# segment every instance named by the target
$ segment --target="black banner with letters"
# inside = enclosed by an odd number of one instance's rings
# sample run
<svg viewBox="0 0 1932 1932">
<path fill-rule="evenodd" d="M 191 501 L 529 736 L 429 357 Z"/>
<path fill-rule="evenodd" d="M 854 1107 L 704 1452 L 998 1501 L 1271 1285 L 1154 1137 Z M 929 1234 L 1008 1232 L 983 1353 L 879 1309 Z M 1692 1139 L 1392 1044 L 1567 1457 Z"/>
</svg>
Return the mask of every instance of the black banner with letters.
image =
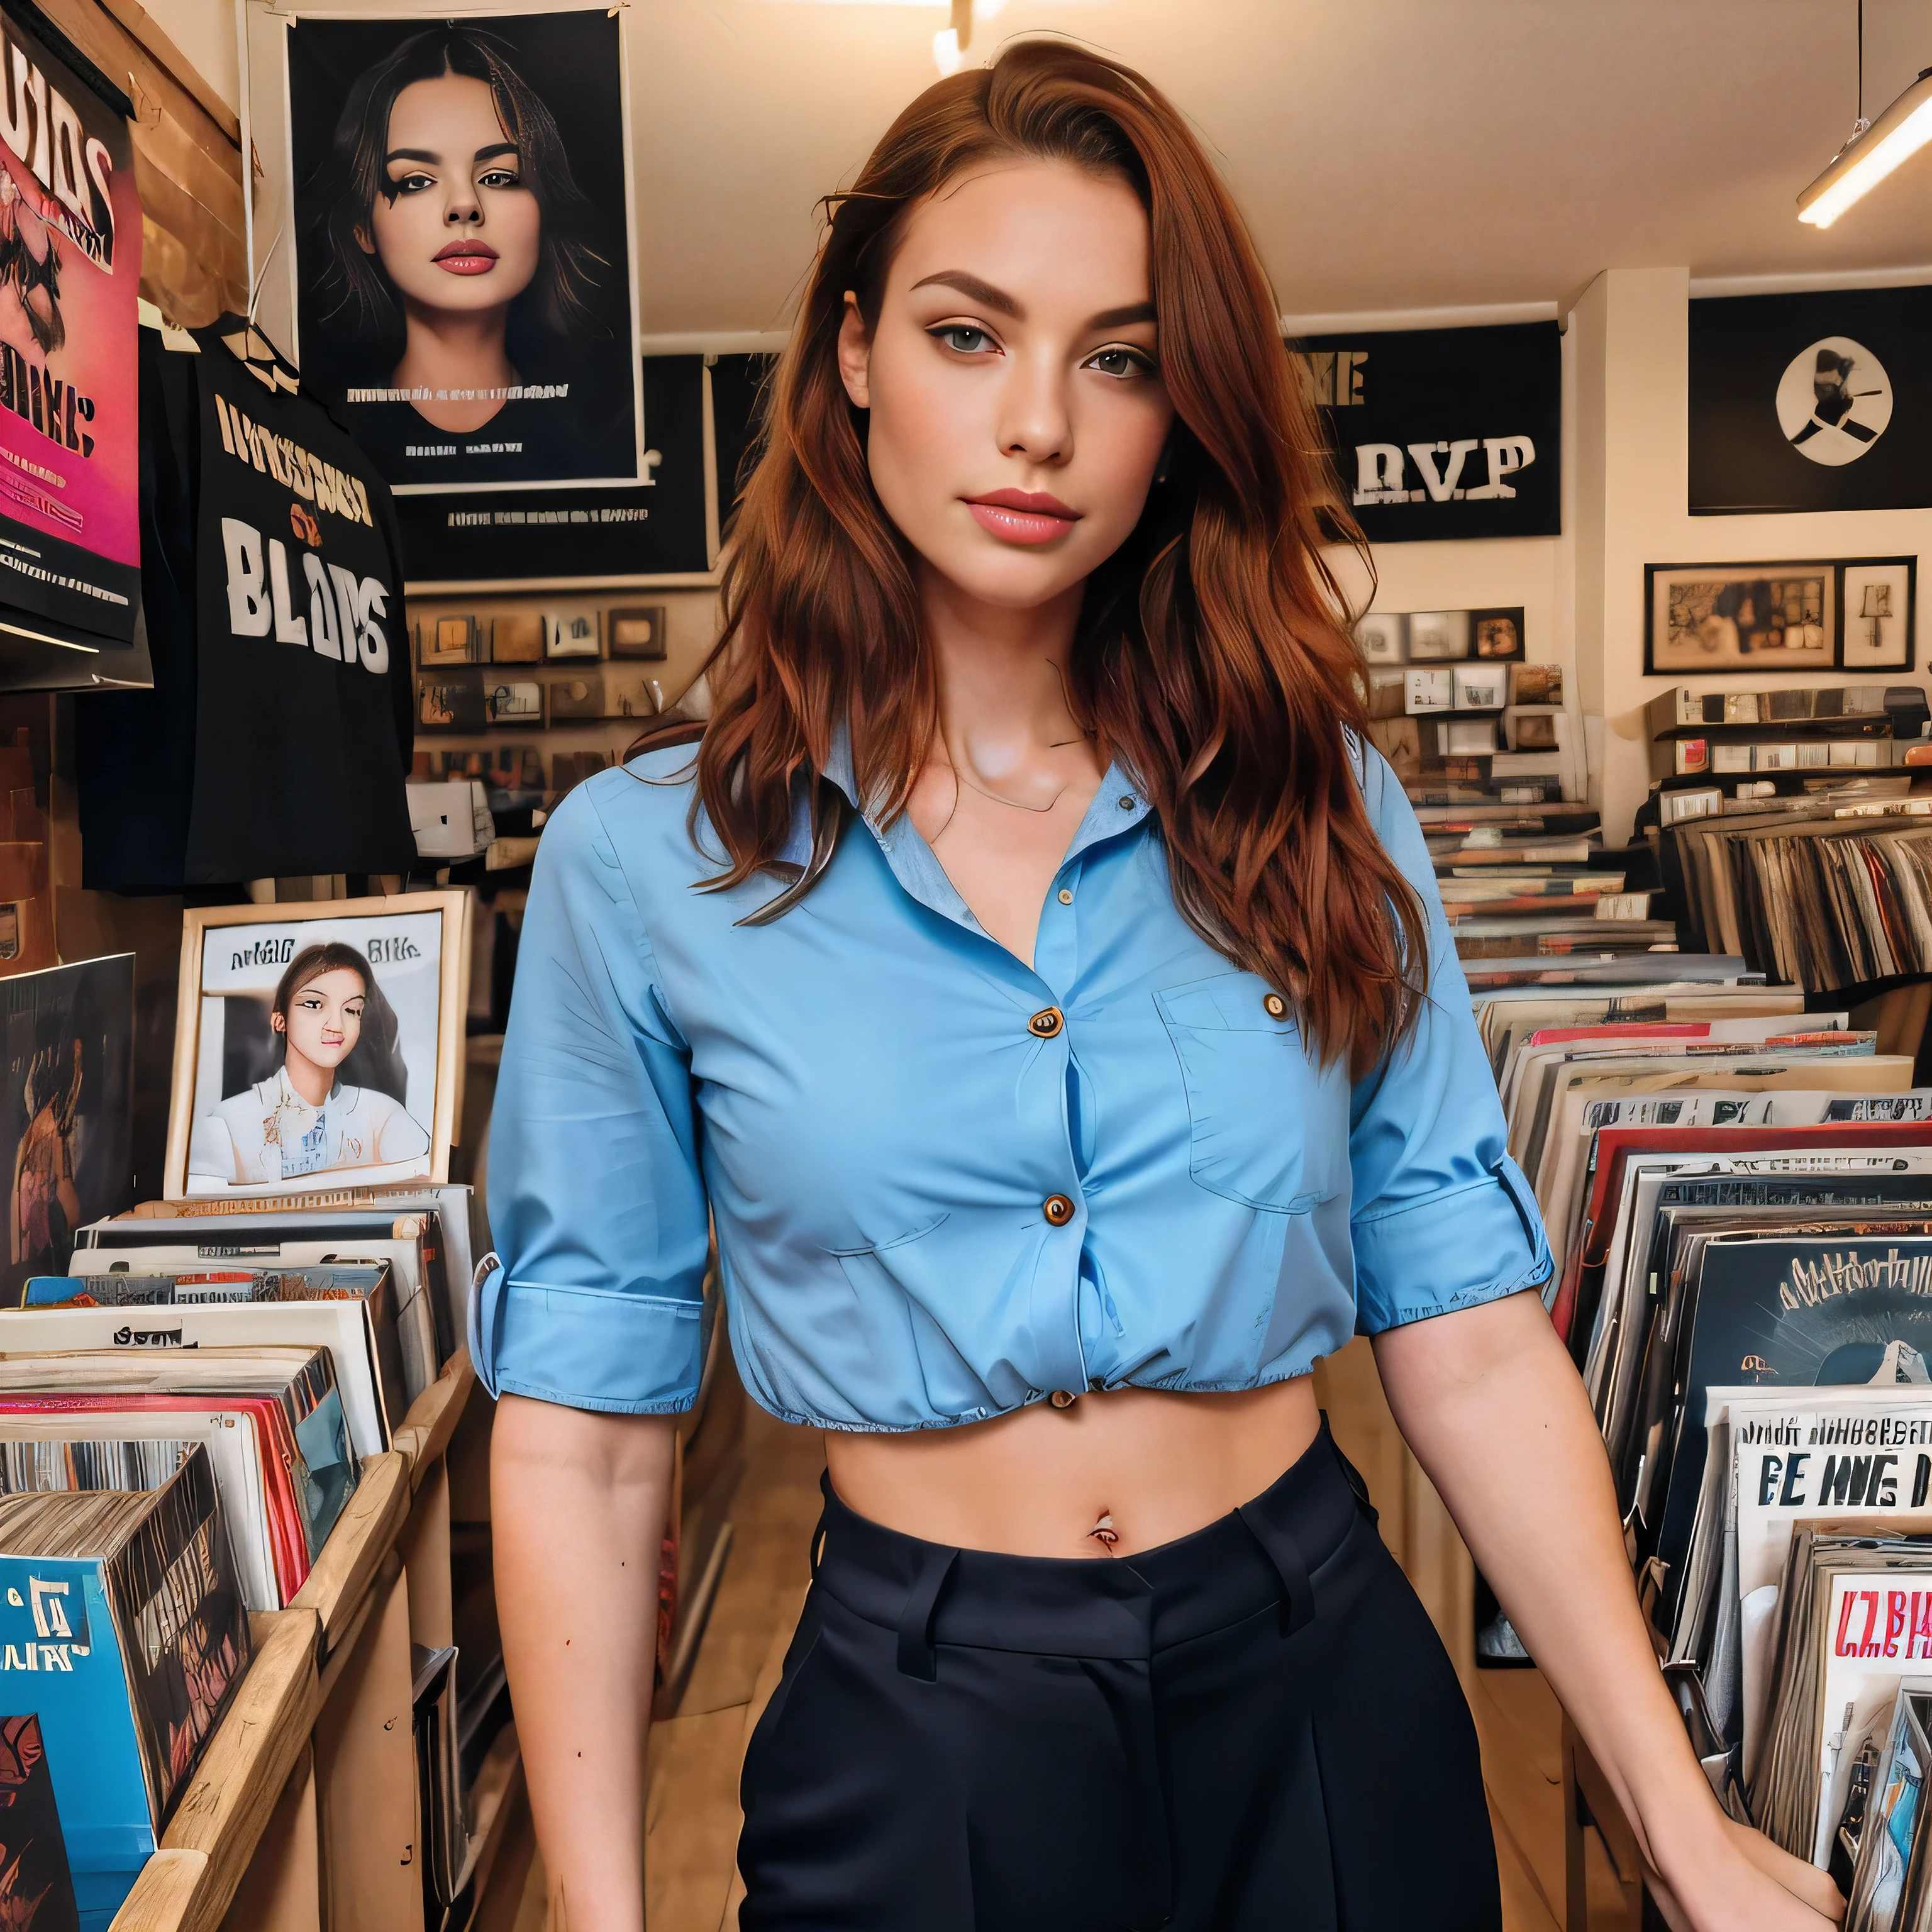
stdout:
<svg viewBox="0 0 1932 1932">
<path fill-rule="evenodd" d="M 1694 299 L 1689 306 L 1689 503 L 1693 515 L 1912 508 L 1932 505 L 1932 471 L 1924 457 L 1932 434 L 1932 375 L 1925 350 L 1932 338 L 1932 286 Z"/>
<path fill-rule="evenodd" d="M 643 386 L 650 446 L 646 458 L 652 482 L 646 485 L 481 491 L 434 496 L 413 494 L 397 498 L 405 574 L 410 585 L 702 572 L 707 568 L 702 356 L 692 355 L 643 358 Z"/>
<path fill-rule="evenodd" d="M 1291 342 L 1330 442 L 1340 494 L 1371 543 L 1558 535 L 1561 532 L 1561 334 L 1554 321 L 1491 326 L 1322 335 Z"/>
</svg>

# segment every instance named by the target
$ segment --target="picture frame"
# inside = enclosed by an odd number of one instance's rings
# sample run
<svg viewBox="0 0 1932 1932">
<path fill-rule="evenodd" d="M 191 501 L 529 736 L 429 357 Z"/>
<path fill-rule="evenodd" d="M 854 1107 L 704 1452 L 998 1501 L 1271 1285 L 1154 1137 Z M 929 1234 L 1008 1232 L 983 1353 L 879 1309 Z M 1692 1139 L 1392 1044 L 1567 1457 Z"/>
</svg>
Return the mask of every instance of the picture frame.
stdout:
<svg viewBox="0 0 1932 1932">
<path fill-rule="evenodd" d="M 185 910 L 163 1193 L 170 1200 L 327 1192 L 350 1186 L 446 1183 L 459 1114 L 469 957 L 469 892 L 454 888 L 340 901 L 190 908 Z M 316 951 L 326 945 L 353 954 L 357 964 Z M 295 1010 L 304 988 L 313 986 L 314 1004 Z M 318 1107 L 311 1096 L 322 1078 L 331 1081 Z M 290 1006 L 278 1028 L 276 1001 L 284 998 Z"/>
<path fill-rule="evenodd" d="M 1810 676 L 1839 668 L 1844 560 L 1811 560 L 1646 565 L 1645 575 L 1644 671 L 1648 676 L 1730 674 Z"/>
<path fill-rule="evenodd" d="M 1354 634 L 1364 662 L 1369 665 L 1401 666 L 1406 660 L 1408 619 L 1405 613 L 1370 613 L 1357 621 Z"/>
<path fill-rule="evenodd" d="M 541 682 L 529 680 L 498 682 L 490 687 L 486 694 L 489 721 L 492 724 L 542 727 L 545 721 L 544 688 Z"/>
<path fill-rule="evenodd" d="M 500 613 L 491 620 L 489 661 L 496 664 L 541 663 L 544 654 L 544 631 L 541 614 L 528 610 Z"/>
<path fill-rule="evenodd" d="M 442 615 L 426 620 L 421 625 L 418 664 L 425 669 L 478 662 L 480 658 L 481 634 L 478 620 L 472 614 Z"/>
<path fill-rule="evenodd" d="M 1469 657 L 1473 614 L 1468 610 L 1409 613 L 1408 622 L 1408 661 L 1412 663 L 1462 661 Z"/>
<path fill-rule="evenodd" d="M 1521 662 L 1526 656 L 1526 615 L 1522 606 L 1474 610 L 1470 614 L 1471 656 L 1486 662 Z"/>
<path fill-rule="evenodd" d="M 614 659 L 662 661 L 668 656 L 667 612 L 664 605 L 614 608 L 607 613 L 606 626 L 608 656 Z"/>
<path fill-rule="evenodd" d="M 1839 668 L 1846 670 L 1912 670 L 1916 667 L 1916 556 L 1846 560 L 1840 566 L 1840 610 Z"/>
<path fill-rule="evenodd" d="M 600 626 L 595 610 L 554 609 L 543 614 L 543 655 L 550 662 L 560 659 L 600 660 L 604 652 Z"/>
</svg>

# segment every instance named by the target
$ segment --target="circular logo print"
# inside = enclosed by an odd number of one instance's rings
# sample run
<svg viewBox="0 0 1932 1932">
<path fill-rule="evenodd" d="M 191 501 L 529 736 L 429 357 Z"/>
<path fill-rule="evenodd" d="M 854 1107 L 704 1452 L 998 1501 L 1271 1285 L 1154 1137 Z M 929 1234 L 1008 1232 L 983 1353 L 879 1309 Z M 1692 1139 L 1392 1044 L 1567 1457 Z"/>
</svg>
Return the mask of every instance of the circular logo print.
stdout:
<svg viewBox="0 0 1932 1932">
<path fill-rule="evenodd" d="M 1837 467 L 1854 461 L 1868 451 L 1888 426 L 1893 410 L 1892 386 L 1882 364 L 1870 351 L 1851 338 L 1834 336 L 1815 341 L 1792 358 L 1780 380 L 1774 402 L 1781 429 L 1790 444 L 1808 460 Z"/>
</svg>

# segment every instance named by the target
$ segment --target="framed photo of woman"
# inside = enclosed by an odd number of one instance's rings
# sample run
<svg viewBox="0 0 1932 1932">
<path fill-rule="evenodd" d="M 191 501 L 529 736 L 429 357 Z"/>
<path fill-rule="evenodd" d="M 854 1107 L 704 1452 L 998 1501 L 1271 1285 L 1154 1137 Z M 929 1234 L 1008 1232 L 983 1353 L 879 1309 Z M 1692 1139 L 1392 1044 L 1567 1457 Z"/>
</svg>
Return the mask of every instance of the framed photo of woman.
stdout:
<svg viewBox="0 0 1932 1932">
<path fill-rule="evenodd" d="M 446 1182 L 458 1113 L 466 982 L 468 895 L 448 890 L 344 901 L 193 908 L 186 912 L 164 1192 L 166 1198 L 295 1192 L 392 1182 Z"/>
<path fill-rule="evenodd" d="M 364 17 L 298 7 L 285 34 L 286 180 L 294 290 L 294 354 L 304 375 L 399 492 L 644 481 L 623 13 L 599 6 L 537 13 L 476 11 L 455 19 L 406 14 Z"/>
</svg>

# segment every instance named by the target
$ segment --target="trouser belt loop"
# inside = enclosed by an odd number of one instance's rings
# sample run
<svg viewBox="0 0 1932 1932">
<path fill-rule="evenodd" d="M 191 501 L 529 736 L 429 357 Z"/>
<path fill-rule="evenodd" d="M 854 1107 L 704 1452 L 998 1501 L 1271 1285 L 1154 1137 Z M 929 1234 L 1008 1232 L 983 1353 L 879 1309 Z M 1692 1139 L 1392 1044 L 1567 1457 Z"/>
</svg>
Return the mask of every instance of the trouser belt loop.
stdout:
<svg viewBox="0 0 1932 1932">
<path fill-rule="evenodd" d="M 920 1573 L 910 1590 L 898 1628 L 897 1664 L 899 1673 L 928 1683 L 937 1680 L 937 1657 L 931 1634 L 934 1611 L 938 1595 L 959 1554 L 956 1549 L 935 1546 L 926 1553 Z"/>
<path fill-rule="evenodd" d="M 1283 1588 L 1283 1635 L 1292 1635 L 1313 1622 L 1315 1615 L 1314 1594 L 1306 1562 L 1294 1538 L 1252 1503 L 1239 1505 L 1238 1514 L 1270 1558 L 1281 1579 Z"/>
</svg>

